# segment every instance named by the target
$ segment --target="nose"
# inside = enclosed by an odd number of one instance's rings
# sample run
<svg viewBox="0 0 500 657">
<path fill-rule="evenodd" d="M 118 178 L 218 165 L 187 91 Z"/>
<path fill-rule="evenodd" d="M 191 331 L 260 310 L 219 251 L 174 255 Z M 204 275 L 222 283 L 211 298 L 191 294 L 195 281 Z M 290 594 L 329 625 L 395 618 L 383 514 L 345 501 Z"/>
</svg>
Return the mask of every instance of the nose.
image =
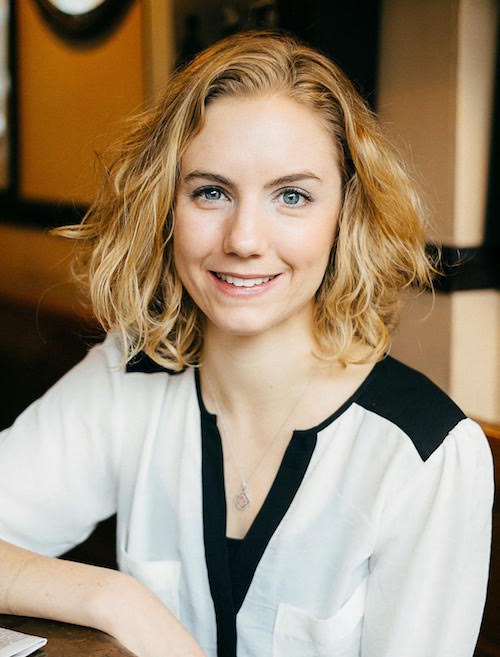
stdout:
<svg viewBox="0 0 500 657">
<path fill-rule="evenodd" d="M 227 217 L 225 229 L 223 248 L 226 254 L 230 254 L 237 255 L 241 257 L 250 257 L 256 255 L 261 255 L 266 251 L 268 244 L 268 222 L 264 212 L 252 202 L 246 203 L 241 202 L 234 209 L 230 216 Z"/>
</svg>

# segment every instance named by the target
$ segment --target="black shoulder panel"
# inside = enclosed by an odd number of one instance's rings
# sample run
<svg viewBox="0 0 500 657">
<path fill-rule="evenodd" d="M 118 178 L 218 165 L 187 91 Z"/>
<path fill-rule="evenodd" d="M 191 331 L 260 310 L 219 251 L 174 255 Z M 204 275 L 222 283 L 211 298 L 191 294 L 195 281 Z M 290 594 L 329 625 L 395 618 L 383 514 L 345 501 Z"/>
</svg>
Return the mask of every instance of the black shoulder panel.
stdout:
<svg viewBox="0 0 500 657">
<path fill-rule="evenodd" d="M 440 445 L 454 426 L 466 417 L 459 407 L 437 386 L 422 374 L 391 357 L 387 358 L 378 364 L 376 373 L 357 401 L 360 405 L 394 423 L 409 436 L 424 462 Z"/>
<path fill-rule="evenodd" d="M 157 363 L 142 351 L 141 351 L 130 361 L 126 364 L 126 373 L 143 373 L 150 374 L 163 372 L 172 375 L 181 373 L 163 367 Z"/>
</svg>

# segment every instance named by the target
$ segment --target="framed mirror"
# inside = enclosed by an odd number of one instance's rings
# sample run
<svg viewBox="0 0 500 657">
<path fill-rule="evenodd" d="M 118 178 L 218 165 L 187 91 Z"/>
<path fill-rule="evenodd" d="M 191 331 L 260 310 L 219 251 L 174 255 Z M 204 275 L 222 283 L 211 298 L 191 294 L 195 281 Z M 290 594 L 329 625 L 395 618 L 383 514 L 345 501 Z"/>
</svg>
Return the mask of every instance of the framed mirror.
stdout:
<svg viewBox="0 0 500 657">
<path fill-rule="evenodd" d="M 36 0 L 38 5 L 46 20 L 54 31 L 66 39 L 84 40 L 97 37 L 111 30 L 126 9 L 129 4 L 129 0 Z"/>
<path fill-rule="evenodd" d="M 2 33 L 0 48 L 0 222 L 43 228 L 78 221 L 86 210 L 92 196 L 93 171 L 91 165 L 99 136 L 105 134 L 112 122 L 139 105 L 143 97 L 140 87 L 141 49 L 140 38 L 141 0 L 22 0 L 0 0 L 0 29 Z M 88 89 L 99 91 L 106 88 L 107 93 L 88 93 Z"/>
</svg>

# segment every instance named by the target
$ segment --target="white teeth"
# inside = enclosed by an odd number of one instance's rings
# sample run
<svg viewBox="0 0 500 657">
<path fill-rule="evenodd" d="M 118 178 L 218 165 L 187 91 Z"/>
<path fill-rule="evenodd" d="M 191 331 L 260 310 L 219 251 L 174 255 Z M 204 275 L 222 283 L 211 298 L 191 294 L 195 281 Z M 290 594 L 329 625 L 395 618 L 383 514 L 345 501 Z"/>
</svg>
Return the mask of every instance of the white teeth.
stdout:
<svg viewBox="0 0 500 657">
<path fill-rule="evenodd" d="M 245 279 L 223 274 L 216 272 L 216 276 L 220 279 L 225 281 L 235 286 L 242 287 L 250 287 L 264 283 L 265 283 L 275 277 L 271 276 L 264 278 Z"/>
</svg>

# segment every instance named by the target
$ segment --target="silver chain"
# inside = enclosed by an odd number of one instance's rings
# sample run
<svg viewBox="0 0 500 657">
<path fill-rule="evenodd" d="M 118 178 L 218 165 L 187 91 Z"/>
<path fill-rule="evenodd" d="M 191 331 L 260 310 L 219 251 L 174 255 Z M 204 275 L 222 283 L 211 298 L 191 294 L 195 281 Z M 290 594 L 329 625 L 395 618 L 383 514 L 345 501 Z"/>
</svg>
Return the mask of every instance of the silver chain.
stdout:
<svg viewBox="0 0 500 657">
<path fill-rule="evenodd" d="M 250 474 L 246 479 L 243 475 L 230 438 L 225 423 L 223 416 L 214 387 L 210 378 L 206 375 L 207 381 L 209 385 L 221 426 L 221 432 L 229 445 L 230 451 L 242 484 L 241 488 L 234 499 L 235 506 L 241 511 L 250 504 L 250 497 L 248 493 L 248 482 L 262 463 L 281 433 L 282 429 L 291 416 L 294 409 L 298 406 L 310 384 L 312 378 L 309 378 L 305 386 L 283 421 L 274 435 L 268 447 L 253 469 Z"/>
</svg>

